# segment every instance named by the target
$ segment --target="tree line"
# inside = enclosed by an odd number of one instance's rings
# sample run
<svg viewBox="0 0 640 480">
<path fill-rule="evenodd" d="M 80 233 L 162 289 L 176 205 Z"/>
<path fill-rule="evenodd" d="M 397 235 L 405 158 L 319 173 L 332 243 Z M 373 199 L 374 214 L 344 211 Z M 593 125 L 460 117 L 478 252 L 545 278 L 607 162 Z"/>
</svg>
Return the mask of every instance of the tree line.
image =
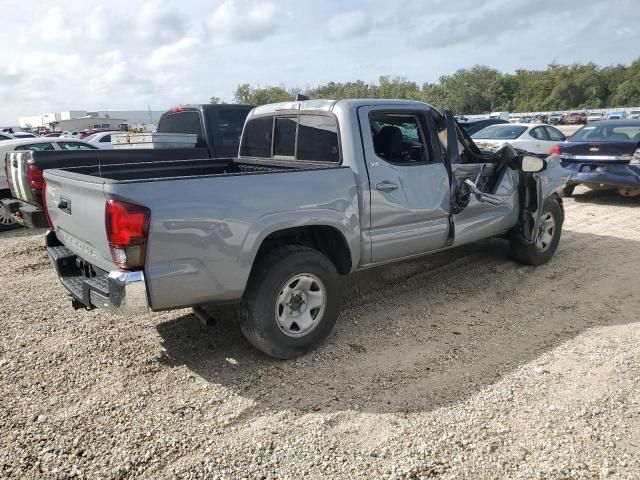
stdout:
<svg viewBox="0 0 640 480">
<path fill-rule="evenodd" d="M 234 95 L 234 102 L 257 105 L 295 100 L 297 94 L 301 93 L 313 99 L 318 98 L 340 99 L 345 98 L 399 98 L 425 101 L 439 108 L 449 107 L 457 114 L 478 114 L 495 111 L 524 112 L 640 106 L 640 57 L 630 65 L 600 67 L 592 63 L 567 65 L 551 64 L 544 70 L 532 70 L 520 69 L 513 73 L 502 73 L 495 69 L 480 65 L 467 69 L 461 69 L 452 74 L 440 77 L 437 82 L 420 84 L 402 77 L 381 76 L 377 84 L 362 81 L 346 82 L 331 82 L 314 87 L 296 88 L 277 86 L 254 87 L 249 84 L 239 84 Z M 220 98 L 211 97 L 212 103 L 220 103 Z"/>
</svg>

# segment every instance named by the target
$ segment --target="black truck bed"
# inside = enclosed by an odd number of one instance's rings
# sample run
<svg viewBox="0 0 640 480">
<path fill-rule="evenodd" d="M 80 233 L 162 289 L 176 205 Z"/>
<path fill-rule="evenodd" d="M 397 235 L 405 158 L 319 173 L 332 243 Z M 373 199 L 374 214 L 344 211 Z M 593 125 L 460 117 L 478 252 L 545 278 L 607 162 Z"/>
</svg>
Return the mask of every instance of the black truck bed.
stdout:
<svg viewBox="0 0 640 480">
<path fill-rule="evenodd" d="M 107 183 L 132 183 L 144 181 L 155 181 L 173 179 L 184 179 L 204 176 L 227 175 L 241 175 L 261 173 L 272 173 L 285 171 L 306 170 L 313 168 L 322 168 L 333 167 L 337 165 L 315 164 L 300 162 L 294 164 L 264 160 L 241 158 L 213 159 L 205 158 L 203 159 L 173 160 L 148 163 L 135 163 L 100 166 L 91 166 L 71 167 L 62 169 L 68 174 L 79 175 L 86 181 L 88 176 L 94 181 L 99 181 Z"/>
</svg>

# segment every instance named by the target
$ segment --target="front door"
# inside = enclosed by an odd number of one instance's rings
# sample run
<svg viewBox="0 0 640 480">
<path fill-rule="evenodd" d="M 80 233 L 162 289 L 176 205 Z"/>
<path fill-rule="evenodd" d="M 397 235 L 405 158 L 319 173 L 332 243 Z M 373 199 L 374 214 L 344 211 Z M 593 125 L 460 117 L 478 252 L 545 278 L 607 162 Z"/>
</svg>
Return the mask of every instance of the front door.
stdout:
<svg viewBox="0 0 640 480">
<path fill-rule="evenodd" d="M 415 107 L 407 108 L 394 108 L 363 107 L 358 110 L 369 182 L 371 199 L 370 218 L 370 234 L 372 249 L 372 263 L 378 263 L 419 254 L 446 247 L 449 232 L 449 214 L 450 210 L 449 181 L 443 159 L 435 155 L 427 130 L 426 115 L 429 110 L 416 111 Z"/>
</svg>

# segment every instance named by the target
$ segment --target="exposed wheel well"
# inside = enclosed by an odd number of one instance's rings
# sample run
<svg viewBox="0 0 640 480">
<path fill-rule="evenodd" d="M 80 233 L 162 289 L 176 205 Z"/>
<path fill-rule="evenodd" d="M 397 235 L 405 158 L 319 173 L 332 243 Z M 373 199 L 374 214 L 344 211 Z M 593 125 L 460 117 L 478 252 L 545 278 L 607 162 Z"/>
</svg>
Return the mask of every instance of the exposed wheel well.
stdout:
<svg viewBox="0 0 640 480">
<path fill-rule="evenodd" d="M 350 272 L 352 267 L 352 260 L 350 250 L 345 238 L 340 231 L 333 227 L 329 226 L 305 226 L 286 229 L 271 233 L 263 241 L 256 256 L 256 261 L 268 252 L 274 249 L 287 245 L 302 245 L 315 249 L 327 256 L 332 262 L 340 274 L 346 274 Z"/>
</svg>

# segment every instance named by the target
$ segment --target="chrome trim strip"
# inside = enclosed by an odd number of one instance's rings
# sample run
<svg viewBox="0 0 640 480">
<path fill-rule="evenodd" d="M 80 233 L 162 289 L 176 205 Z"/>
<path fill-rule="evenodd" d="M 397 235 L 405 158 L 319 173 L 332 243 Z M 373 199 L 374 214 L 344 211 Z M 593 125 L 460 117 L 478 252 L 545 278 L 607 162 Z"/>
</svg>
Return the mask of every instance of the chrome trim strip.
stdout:
<svg viewBox="0 0 640 480">
<path fill-rule="evenodd" d="M 599 155 L 582 155 L 564 154 L 560 154 L 561 160 L 577 160 L 600 161 L 627 161 L 631 160 L 632 156 L 631 154 L 621 155 L 623 156 Z"/>
</svg>

